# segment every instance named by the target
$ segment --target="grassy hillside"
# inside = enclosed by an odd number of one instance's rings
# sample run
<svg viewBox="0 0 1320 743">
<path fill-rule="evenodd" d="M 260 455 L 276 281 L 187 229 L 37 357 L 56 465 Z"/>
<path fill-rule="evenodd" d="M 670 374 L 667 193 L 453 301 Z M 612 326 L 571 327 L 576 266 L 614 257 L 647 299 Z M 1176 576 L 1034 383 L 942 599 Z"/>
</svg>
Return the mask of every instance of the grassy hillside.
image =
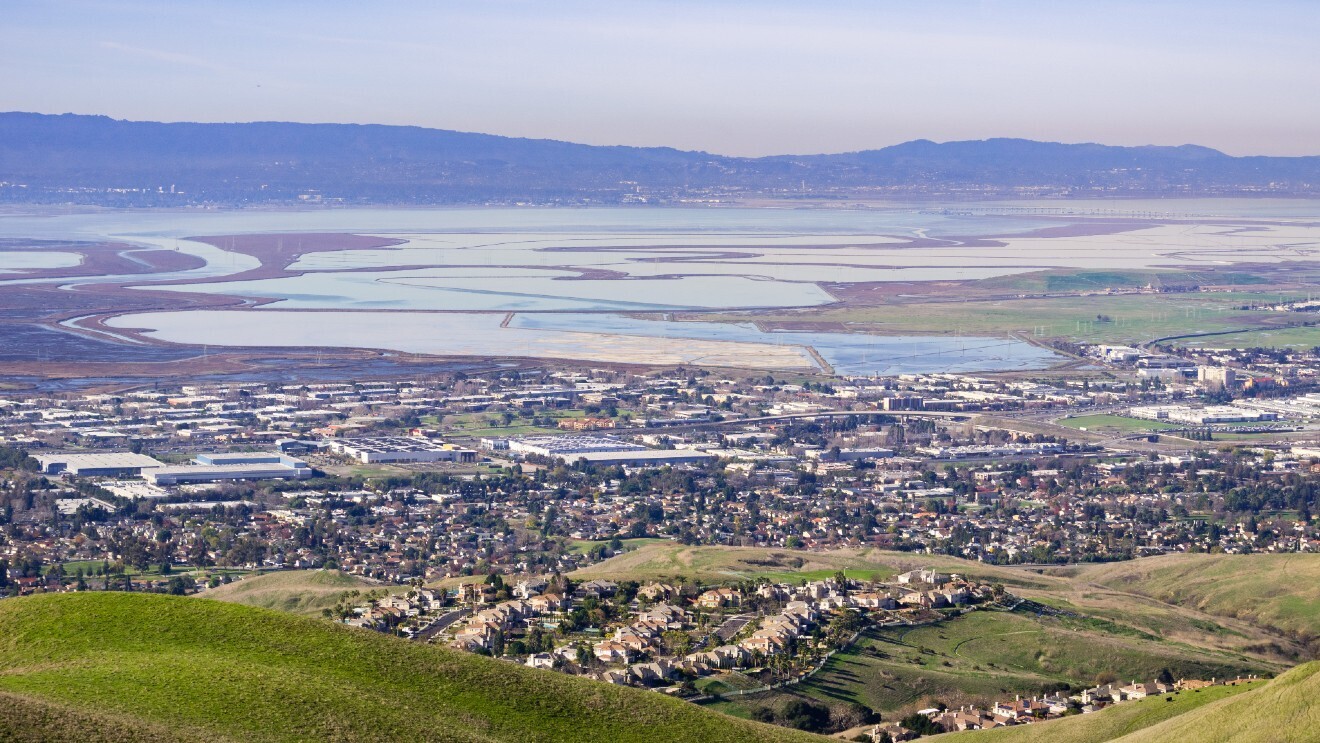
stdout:
<svg viewBox="0 0 1320 743">
<path fill-rule="evenodd" d="M 207 736 L 112 714 L 97 712 L 71 705 L 64 705 L 37 698 L 0 692 L 0 741 L 7 743 L 47 743 L 51 741 L 78 741 L 82 743 L 119 743 L 123 741 L 139 741 L 143 743 L 227 743 L 232 739 Z"/>
<path fill-rule="evenodd" d="M 1067 581 L 940 555 L 922 555 L 865 548 L 810 552 L 785 549 L 712 546 L 686 546 L 668 541 L 651 544 L 574 572 L 572 577 L 583 579 L 594 578 L 652 580 L 671 579 L 680 576 L 714 582 L 764 577 L 775 581 L 792 581 L 820 579 L 841 570 L 856 579 L 888 579 L 901 572 L 926 566 L 1010 585 L 1045 589 L 1067 586 Z"/>
<path fill-rule="evenodd" d="M 1173 555 L 1091 567 L 1075 571 L 1072 576 L 1077 580 L 1148 596 L 1163 602 L 1196 609 L 1209 614 L 1235 618 L 1279 631 L 1304 642 L 1311 642 L 1320 637 L 1320 554 L 1260 554 L 1256 555 Z"/>
<path fill-rule="evenodd" d="M 1211 570 L 1229 556 L 1188 555 L 1095 566 L 1039 570 L 993 566 L 952 557 L 865 549 L 845 549 L 817 552 L 767 548 L 693 547 L 662 541 L 576 571 L 573 578 L 664 580 L 680 576 L 714 582 L 763 577 L 786 582 L 823 578 L 841 569 L 852 578 L 889 577 L 912 568 L 931 567 L 1005 585 L 1014 593 L 1069 611 L 1122 625 L 1164 641 L 1270 660 L 1290 666 L 1313 655 L 1280 635 L 1303 636 L 1281 621 L 1270 620 L 1275 613 L 1290 612 L 1300 629 L 1308 618 L 1320 625 L 1320 608 L 1310 609 L 1320 598 L 1320 580 L 1301 588 L 1287 585 L 1276 575 L 1267 576 L 1273 584 L 1255 594 L 1256 574 L 1271 566 L 1252 562 L 1259 557 L 1287 561 L 1290 556 L 1248 556 L 1245 562 L 1228 561 L 1209 583 L 1227 579 L 1240 570 L 1246 571 L 1226 584 L 1240 586 L 1233 596 L 1253 611 L 1229 610 L 1215 602 L 1202 606 L 1189 595 L 1150 591 L 1141 580 L 1099 580 L 1093 576 L 1124 575 L 1143 566 L 1158 566 L 1166 560 L 1186 561 L 1186 573 L 1197 573 L 1202 565 Z M 1320 555 L 1292 555 L 1289 569 L 1320 579 Z"/>
<path fill-rule="evenodd" d="M 1155 730 L 1158 725 L 1172 719 L 1195 719 L 1196 713 L 1220 701 L 1251 697 L 1252 690 L 1270 686 L 1272 682 L 1258 682 L 1253 684 L 1214 687 L 1196 692 L 1183 692 L 1173 695 L 1173 702 L 1166 701 L 1166 697 L 1155 697 L 1116 705 L 1092 714 L 1070 717 L 1024 726 L 1018 726 L 982 731 L 969 731 L 938 736 L 931 739 L 932 743 L 1034 743 L 1039 740 L 1054 743 L 1104 743 L 1117 740 L 1128 741 L 1127 735 L 1148 729 Z M 1180 738 L 1155 737 L 1142 739 L 1153 741 L 1183 740 L 1199 742 L 1205 740 L 1196 733 Z"/>
<path fill-rule="evenodd" d="M 211 590 L 204 594 L 206 598 L 310 616 L 320 616 L 322 609 L 332 607 L 352 591 L 390 590 L 395 591 L 406 590 L 396 586 L 380 585 L 337 571 L 309 570 L 305 571 L 284 571 L 246 578 Z"/>
<path fill-rule="evenodd" d="M 1200 743 L 1299 743 L 1320 739 L 1320 685 L 1320 663 L 1312 662 L 1299 667 L 1270 682 L 1243 694 L 1231 697 L 1118 739 L 1123 743 L 1157 743 L 1161 741 L 1196 741 Z"/>
<path fill-rule="evenodd" d="M 262 609 L 193 598 L 117 593 L 44 595 L 0 601 L 0 692 L 31 700 L 5 712 L 4 739 L 77 740 L 57 711 L 63 706 L 75 709 L 73 720 L 103 725 L 111 740 L 157 740 L 168 736 L 253 741 L 333 740 L 466 741 L 808 741 L 813 736 L 728 718 L 651 692 L 610 686 Z"/>
<path fill-rule="evenodd" d="M 751 696 L 730 697 L 713 705 L 717 710 L 748 717 L 756 706 L 779 707 L 794 698 L 806 698 L 842 709 L 851 703 L 861 703 L 890 717 L 942 702 L 952 707 L 967 704 L 987 705 L 1017 694 L 1029 695 L 1063 684 L 1076 687 L 1092 684 L 1100 674 L 1112 674 L 1122 679 L 1154 679 L 1166 667 L 1177 677 L 1206 678 L 1270 672 L 1278 667 L 1261 661 L 1165 641 L 1139 633 L 1121 625 L 1077 617 L 1041 617 L 1020 613 L 979 611 L 935 625 L 872 629 L 847 651 L 837 653 L 813 679 L 789 689 Z"/>
</svg>

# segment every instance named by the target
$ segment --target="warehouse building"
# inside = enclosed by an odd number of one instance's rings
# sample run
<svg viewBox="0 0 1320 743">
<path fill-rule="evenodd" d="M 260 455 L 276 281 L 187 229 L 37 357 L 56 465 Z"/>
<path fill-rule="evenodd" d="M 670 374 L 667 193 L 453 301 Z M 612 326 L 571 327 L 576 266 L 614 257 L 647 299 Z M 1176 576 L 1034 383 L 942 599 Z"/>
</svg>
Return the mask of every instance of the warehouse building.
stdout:
<svg viewBox="0 0 1320 743">
<path fill-rule="evenodd" d="M 575 435 L 561 436 L 532 436 L 510 439 L 508 443 L 508 450 L 512 453 L 564 459 L 576 458 L 576 455 L 598 453 L 647 451 L 645 447 L 607 436 Z"/>
<path fill-rule="evenodd" d="M 530 436 L 508 440 L 508 450 L 517 455 L 533 455 L 572 463 L 582 461 L 597 465 L 657 466 L 703 462 L 715 459 L 715 455 L 693 450 L 661 450 L 651 449 L 607 436 L 567 435 L 563 436 Z"/>
<path fill-rule="evenodd" d="M 312 477 L 314 471 L 303 462 L 293 460 L 302 466 L 291 466 L 280 462 L 273 463 L 169 466 L 147 471 L 146 476 L 148 481 L 157 486 L 246 481 L 306 479 Z"/>
<path fill-rule="evenodd" d="M 218 466 L 233 465 L 278 464 L 293 468 L 308 467 L 307 463 L 300 459 L 280 453 L 270 452 L 239 452 L 235 453 L 209 453 L 194 455 L 194 462 L 199 465 Z"/>
<path fill-rule="evenodd" d="M 469 462 L 475 462 L 478 458 L 477 452 L 454 445 L 421 438 L 405 437 L 376 437 L 333 440 L 329 445 L 334 452 L 356 459 L 364 464 L 383 463 Z"/>
<path fill-rule="evenodd" d="M 560 456 L 567 462 L 584 461 L 589 464 L 607 466 L 615 465 L 641 467 L 700 463 L 716 459 L 715 455 L 702 451 L 683 449 L 667 450 L 639 449 L 632 450 L 589 452 Z"/>
<path fill-rule="evenodd" d="M 32 455 L 41 465 L 42 472 L 49 475 L 66 474 L 82 477 L 94 477 L 98 476 L 117 477 L 140 475 L 143 471 L 166 466 L 162 462 L 145 455 L 128 452 L 103 452 L 99 453 L 72 453 L 38 454 Z"/>
</svg>

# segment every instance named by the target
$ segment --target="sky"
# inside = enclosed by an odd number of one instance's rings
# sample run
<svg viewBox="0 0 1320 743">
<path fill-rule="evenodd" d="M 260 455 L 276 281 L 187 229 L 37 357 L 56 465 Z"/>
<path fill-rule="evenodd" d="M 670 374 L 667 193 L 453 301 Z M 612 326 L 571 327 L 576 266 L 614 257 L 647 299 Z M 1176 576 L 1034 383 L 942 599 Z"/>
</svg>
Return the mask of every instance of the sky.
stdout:
<svg viewBox="0 0 1320 743">
<path fill-rule="evenodd" d="M 1320 4 L 1311 0 L 1146 0 L 1142 2 L 991 0 L 758 0 L 610 0 L 484 0 L 419 2 L 318 0 L 0 0 L 0 110 L 92 114 L 155 121 L 287 121 L 397 124 L 599 144 L 663 146 L 741 156 L 856 151 L 922 138 L 940 141 L 1002 137 L 1124 145 L 1196 143 L 1235 154 L 1320 155 Z"/>
</svg>

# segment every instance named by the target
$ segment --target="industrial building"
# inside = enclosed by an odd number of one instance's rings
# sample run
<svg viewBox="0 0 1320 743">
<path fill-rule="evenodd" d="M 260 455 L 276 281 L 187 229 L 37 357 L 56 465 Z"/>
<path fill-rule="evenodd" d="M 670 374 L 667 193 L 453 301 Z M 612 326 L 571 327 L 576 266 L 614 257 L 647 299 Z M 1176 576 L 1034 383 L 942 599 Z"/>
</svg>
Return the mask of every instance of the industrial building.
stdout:
<svg viewBox="0 0 1320 743">
<path fill-rule="evenodd" d="M 300 468 L 278 463 L 267 464 L 189 465 L 164 467 L 147 471 L 146 477 L 149 482 L 158 486 L 241 481 L 305 479 L 312 477 L 313 470 L 304 463 Z"/>
<path fill-rule="evenodd" d="M 648 451 L 645 447 L 607 436 L 577 435 L 565 435 L 561 436 L 532 436 L 510 439 L 508 443 L 508 450 L 513 453 L 564 459 L 576 458 L 576 455 L 595 453 Z"/>
<path fill-rule="evenodd" d="M 268 452 L 238 452 L 234 453 L 206 453 L 194 455 L 194 462 L 199 465 L 217 466 L 236 465 L 271 464 L 280 464 L 292 468 L 307 467 L 307 463 L 303 460 L 280 453 Z"/>
<path fill-rule="evenodd" d="M 381 463 L 457 462 L 476 462 L 478 457 L 477 452 L 451 444 L 432 441 L 424 438 L 402 437 L 375 437 L 347 439 L 331 441 L 329 445 L 332 451 L 356 459 L 364 464 Z"/>
<path fill-rule="evenodd" d="M 102 453 L 70 453 L 38 454 L 32 455 L 40 463 L 42 472 L 49 475 L 55 475 L 65 473 L 79 477 L 112 476 L 120 477 L 140 475 L 143 470 L 164 467 L 165 464 L 149 456 L 128 452 L 106 452 Z"/>
<path fill-rule="evenodd" d="M 584 461 L 591 464 L 606 465 L 657 466 L 700 462 L 715 459 L 715 455 L 693 450 L 663 450 L 651 449 L 607 436 L 575 435 L 558 436 L 531 436 L 507 440 L 507 450 L 516 455 L 533 455 L 568 462 Z M 505 442 L 500 442 L 502 449 Z"/>
<path fill-rule="evenodd" d="M 566 455 L 557 455 L 562 459 L 568 462 L 584 461 L 594 465 L 648 466 L 657 466 L 698 463 L 716 459 L 715 455 L 702 451 L 683 449 L 662 450 L 642 448 L 635 450 L 588 452 Z"/>
<path fill-rule="evenodd" d="M 1258 423 L 1278 420 L 1278 416 L 1275 412 L 1255 410 L 1237 406 L 1209 406 L 1197 408 L 1181 405 L 1135 406 L 1129 410 L 1129 416 L 1150 420 L 1174 422 L 1195 425 L 1208 425 L 1228 423 Z"/>
</svg>

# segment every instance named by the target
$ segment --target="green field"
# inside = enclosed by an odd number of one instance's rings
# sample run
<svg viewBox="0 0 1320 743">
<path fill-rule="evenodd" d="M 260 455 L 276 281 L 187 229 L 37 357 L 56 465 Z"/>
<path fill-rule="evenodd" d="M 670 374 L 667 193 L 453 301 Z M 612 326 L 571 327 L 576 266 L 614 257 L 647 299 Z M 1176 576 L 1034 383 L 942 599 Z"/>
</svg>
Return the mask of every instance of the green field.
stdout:
<svg viewBox="0 0 1320 743">
<path fill-rule="evenodd" d="M 394 593 L 405 591 L 406 587 L 376 584 L 338 571 L 311 570 L 307 571 L 284 571 L 246 578 L 205 592 L 204 596 L 211 599 L 288 612 L 308 616 L 320 616 L 322 609 L 333 607 L 352 592 L 384 591 Z"/>
<path fill-rule="evenodd" d="M 1320 346 L 1320 327 L 1299 327 L 1294 327 L 1251 331 L 1229 334 L 1187 338 L 1179 341 L 1178 345 L 1189 347 L 1198 347 L 1224 349 L 1261 347 L 1266 348 L 1282 348 L 1309 349 Z M 1304 319 L 1295 315 L 1290 318 L 1296 323 Z"/>
<path fill-rule="evenodd" d="M 120 593 L 46 594 L 0 601 L 0 695 L 0 738 L 8 741 L 207 739 L 211 741 L 631 741 L 804 741 L 821 739 L 792 731 L 729 718 L 653 692 L 609 685 L 272 611 L 190 597 Z M 109 732 L 69 735 L 71 720 L 78 734 L 83 726 Z"/>
<path fill-rule="evenodd" d="M 1084 428 L 1089 431 L 1108 430 L 1123 432 L 1148 431 L 1156 431 L 1174 429 L 1179 426 L 1159 421 L 1145 420 L 1123 416 L 1098 414 L 1065 418 L 1055 421 L 1059 425 L 1079 429 Z"/>
</svg>

